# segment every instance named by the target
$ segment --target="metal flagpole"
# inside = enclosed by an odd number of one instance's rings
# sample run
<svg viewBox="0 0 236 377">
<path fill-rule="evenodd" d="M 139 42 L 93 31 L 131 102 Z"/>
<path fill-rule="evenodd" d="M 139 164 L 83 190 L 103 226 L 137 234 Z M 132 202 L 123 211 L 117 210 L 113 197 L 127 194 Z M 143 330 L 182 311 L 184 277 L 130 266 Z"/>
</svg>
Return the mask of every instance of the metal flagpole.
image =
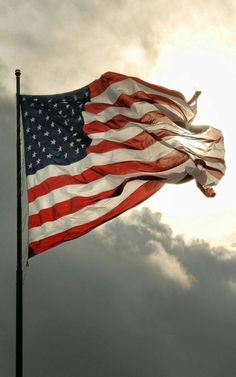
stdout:
<svg viewBox="0 0 236 377">
<path fill-rule="evenodd" d="M 21 166 L 21 138 L 20 115 L 20 79 L 21 71 L 18 69 L 15 70 L 16 82 L 16 112 L 17 128 L 16 137 L 17 159 L 17 259 L 16 282 L 16 377 L 22 377 L 23 367 L 23 280 L 22 257 L 22 197 Z"/>
</svg>

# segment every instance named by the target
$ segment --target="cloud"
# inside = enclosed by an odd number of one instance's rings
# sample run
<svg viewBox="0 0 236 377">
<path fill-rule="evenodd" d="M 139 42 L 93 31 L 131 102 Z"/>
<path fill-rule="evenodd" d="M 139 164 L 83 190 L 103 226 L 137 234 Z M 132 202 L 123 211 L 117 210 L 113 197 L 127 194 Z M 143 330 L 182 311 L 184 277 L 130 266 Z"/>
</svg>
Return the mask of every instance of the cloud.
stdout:
<svg viewBox="0 0 236 377">
<path fill-rule="evenodd" d="M 170 3 L 162 0 L 157 1 L 139 2 L 132 0 L 128 1 L 90 1 L 85 3 L 80 1 L 69 0 L 65 3 L 53 0 L 40 2 L 33 0 L 25 2 L 23 6 L 14 0 L 7 2 L 1 1 L 1 14 L 0 33 L 2 37 L 1 50 L 2 58 L 7 67 L 7 74 L 4 78 L 4 85 L 11 89 L 11 73 L 16 68 L 21 68 L 24 74 L 23 90 L 31 93 L 36 92 L 40 93 L 65 91 L 87 84 L 107 70 L 115 70 L 134 75 L 140 75 L 147 80 L 158 67 L 158 58 L 168 44 L 174 47 L 176 40 L 182 43 L 182 48 L 191 47 L 200 38 L 201 42 L 205 47 L 219 42 L 219 27 L 221 31 L 222 44 L 233 45 L 234 37 L 233 27 L 235 19 L 235 4 L 231 1 L 207 1 L 192 2 L 175 0 Z"/>
<path fill-rule="evenodd" d="M 37 363 L 39 374 L 64 376 L 66 371 L 71 376 L 76 372 L 88 376 L 129 375 L 168 376 L 173 377 L 177 375 L 196 377 L 200 375 L 215 376 L 215 374 L 233 376 L 235 340 L 234 334 L 235 318 L 235 286 L 236 258 L 229 251 L 229 258 L 221 258 L 222 254 L 227 255 L 227 249 L 212 248 L 203 240 L 193 240 L 187 244 L 181 236 L 174 237 L 171 228 L 162 222 L 160 213 L 154 213 L 146 208 L 141 211 L 134 210 L 128 214 L 106 224 L 88 235 L 35 258 L 31 261 L 25 285 L 26 305 L 25 311 L 26 321 L 26 369 L 29 376 Z M 36 354 L 44 362 L 38 363 L 34 360 Z"/>
<path fill-rule="evenodd" d="M 231 289 L 234 294 L 236 294 L 236 281 L 234 280 L 229 280 L 228 283 L 229 288 Z"/>
<path fill-rule="evenodd" d="M 186 270 L 176 257 L 174 255 L 170 255 L 164 250 L 160 244 L 156 242 L 150 241 L 150 243 L 154 250 L 149 259 L 151 264 L 157 267 L 157 273 L 161 273 L 165 278 L 178 284 L 184 288 L 187 289 L 191 287 L 194 281 L 193 277 L 189 276 Z"/>
<path fill-rule="evenodd" d="M 47 375 L 61 377 L 78 374 L 86 376 L 128 376 L 132 375 L 165 376 L 175 377 L 176 375 L 196 377 L 200 375 L 215 376 L 216 372 L 220 375 L 233 376 L 235 341 L 234 333 L 235 321 L 235 287 L 236 257 L 225 248 L 211 248 L 207 242 L 196 240 L 186 243 L 182 236 L 174 236 L 170 227 L 162 221 L 162 215 L 145 208 L 141 211 L 134 210 L 106 224 L 85 236 L 65 244 L 31 260 L 30 266 L 26 271 L 24 287 L 25 307 L 25 374 L 30 376 L 37 367 L 38 375 Z M 14 329 L 14 293 L 13 254 L 9 253 L 9 262 L 0 264 L 3 290 L 1 294 L 1 302 L 7 303 L 7 310 L 1 312 L 0 319 L 2 358 L 0 362 L 5 376 L 10 377 L 12 369 Z"/>
<path fill-rule="evenodd" d="M 187 243 L 182 236 L 174 236 L 171 227 L 163 222 L 161 214 L 144 209 L 140 211 L 134 210 L 79 239 L 63 245 L 32 260 L 24 275 L 24 316 L 25 376 L 44 375 L 61 377 L 77 375 L 103 377 L 133 376 L 164 377 L 235 376 L 235 285 L 236 263 L 234 251 L 224 247 L 213 248 L 204 240 L 192 240 Z M 182 55 L 182 49 L 200 44 L 207 49 L 216 42 L 231 47 L 235 45 L 235 1 L 173 1 L 168 3 L 164 0 L 143 2 L 118 0 L 113 2 L 93 0 L 88 2 L 70 0 L 66 2 L 29 0 L 24 2 L 24 6 L 15 0 L 1 1 L 0 30 L 1 37 L 0 86 L 0 133 L 1 153 L 0 172 L 2 179 L 0 190 L 1 221 L 0 236 L 2 243 L 0 258 L 0 374 L 9 377 L 14 373 L 16 229 L 15 106 L 15 68 L 22 68 L 22 92 L 49 93 L 69 90 L 85 85 L 105 71 L 112 69 L 147 79 L 157 72 L 161 64 L 159 58 L 167 48 L 179 47 Z M 172 69 L 176 77 L 176 65 Z"/>
</svg>

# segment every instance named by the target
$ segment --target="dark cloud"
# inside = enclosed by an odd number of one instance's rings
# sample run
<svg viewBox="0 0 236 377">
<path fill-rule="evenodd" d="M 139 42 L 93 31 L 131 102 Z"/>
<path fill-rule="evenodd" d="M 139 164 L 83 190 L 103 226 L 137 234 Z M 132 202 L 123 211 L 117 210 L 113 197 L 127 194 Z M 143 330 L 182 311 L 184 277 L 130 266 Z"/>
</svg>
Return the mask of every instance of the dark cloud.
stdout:
<svg viewBox="0 0 236 377">
<path fill-rule="evenodd" d="M 233 377 L 235 373 L 235 337 L 234 333 L 236 313 L 236 261 L 233 252 L 224 248 L 213 248 L 201 239 L 186 243 L 182 236 L 174 237 L 171 228 L 162 221 L 161 214 L 144 209 L 140 212 L 132 211 L 129 216 L 120 217 L 86 236 L 61 246 L 33 259 L 25 272 L 24 290 L 25 294 L 25 377 L 55 376 L 60 377 L 80 376 L 87 377 L 127 376 L 170 377 Z M 168 3 L 164 0 L 143 2 L 139 1 L 101 1 L 95 0 L 87 2 L 72 0 L 66 2 L 27 0 L 23 4 L 15 0 L 1 1 L 0 28 L 1 42 L 0 81 L 0 172 L 1 176 L 0 197 L 1 224 L 0 229 L 1 248 L 0 259 L 0 375 L 6 377 L 14 376 L 15 328 L 16 210 L 15 117 L 15 68 L 22 68 L 22 91 L 44 93 L 70 90 L 88 83 L 106 70 L 123 71 L 127 74 L 150 75 L 157 64 L 156 60 L 164 44 L 171 44 L 180 30 L 187 46 L 195 44 L 194 35 L 202 34 L 207 48 L 220 35 L 223 43 L 232 43 L 235 9 L 234 1 L 213 0 L 193 2 L 176 0 Z"/>
<path fill-rule="evenodd" d="M 25 273 L 24 293 L 25 323 L 25 377 L 50 375 L 59 377 L 81 375 L 86 377 L 127 376 L 173 377 L 179 376 L 233 377 L 235 373 L 235 339 L 234 334 L 236 307 L 236 259 L 227 248 L 213 248 L 201 239 L 186 243 L 182 236 L 174 237 L 171 227 L 162 222 L 161 213 L 153 213 L 146 208 L 140 212 L 133 210 L 129 214 L 110 222 L 84 237 L 61 246 L 33 259 Z M 0 372 L 5 377 L 12 376 L 14 372 L 15 285 L 16 247 L 15 233 L 16 229 L 15 172 L 15 101 L 2 86 L 0 107 L 1 125 L 0 130 L 2 155 L 0 165 L 2 180 L 0 188 L 2 224 L 0 229 L 2 244 L 0 258 L 0 300 L 1 304 L 0 319 Z"/>
<path fill-rule="evenodd" d="M 144 208 L 141 212 L 135 211 L 108 223 L 88 235 L 59 247 L 31 260 L 25 276 L 25 376 L 42 376 L 47 375 L 59 377 L 81 375 L 88 377 L 97 376 L 166 376 L 171 377 L 182 376 L 233 377 L 235 373 L 235 338 L 234 334 L 236 307 L 235 297 L 236 293 L 236 258 L 225 248 L 211 248 L 205 241 L 197 240 L 187 244 L 181 236 L 173 237 L 171 228 L 162 222 L 160 213 L 154 213 Z M 8 258 L 10 263 L 1 266 L 4 281 L 1 302 L 7 303 L 0 315 L 1 331 L 1 366 L 4 377 L 12 376 L 14 352 L 14 333 L 13 329 L 14 311 L 14 289 L 13 285 L 14 253 L 10 253 Z"/>
</svg>

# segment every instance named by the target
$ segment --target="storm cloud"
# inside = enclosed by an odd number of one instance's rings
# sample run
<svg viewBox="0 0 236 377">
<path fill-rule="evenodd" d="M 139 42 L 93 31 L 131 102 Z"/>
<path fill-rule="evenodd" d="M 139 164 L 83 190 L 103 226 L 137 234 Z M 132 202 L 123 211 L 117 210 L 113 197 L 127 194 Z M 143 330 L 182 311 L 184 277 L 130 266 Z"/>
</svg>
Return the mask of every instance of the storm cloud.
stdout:
<svg viewBox="0 0 236 377">
<path fill-rule="evenodd" d="M 89 376 L 155 376 L 212 377 L 225 375 L 231 377 L 235 374 L 235 351 L 236 343 L 234 332 L 236 321 L 236 256 L 224 247 L 212 248 L 202 240 L 194 240 L 187 244 L 182 236 L 174 236 L 170 227 L 162 222 L 161 215 L 145 208 L 141 211 L 134 211 L 108 223 L 87 235 L 32 259 L 25 273 L 25 376 L 40 376 L 47 375 L 61 377 L 78 375 Z M 7 310 L 1 312 L 1 363 L 2 375 L 7 377 L 12 375 L 14 354 L 12 325 L 13 315 L 13 297 L 9 298 L 13 288 L 5 274 L 5 286 L 1 302 L 9 303 Z"/>
<path fill-rule="evenodd" d="M 56 376 L 61 377 L 127 377 L 234 377 L 236 370 L 235 354 L 236 346 L 235 332 L 236 318 L 236 263 L 235 250 L 223 246 L 213 247 L 201 238 L 186 241 L 184 235 L 177 235 L 164 220 L 161 213 L 145 208 L 131 211 L 81 238 L 64 244 L 40 256 L 34 257 L 26 268 L 27 250 L 24 244 L 24 377 Z M 235 1 L 197 1 L 113 1 L 44 1 L 29 0 L 22 2 L 0 0 L 1 9 L 0 16 L 0 154 L 0 209 L 1 213 L 0 236 L 1 242 L 0 267 L 0 375 L 6 377 L 14 376 L 15 344 L 15 280 L 16 258 L 16 180 L 15 147 L 15 68 L 22 69 L 22 92 L 42 94 L 72 90 L 87 84 L 107 70 L 118 71 L 148 78 L 162 70 L 161 54 L 183 45 L 174 44 L 178 40 L 187 48 L 193 46 L 210 47 L 220 43 L 233 51 L 235 44 Z M 210 89 L 214 93 L 216 78 L 223 85 L 223 75 L 220 69 Z M 27 211 L 24 205 L 23 219 L 25 240 Z M 228 243 L 235 243 L 235 233 L 230 232 Z M 204 73 L 206 60 L 196 63 Z M 178 77 L 188 80 L 191 74 L 187 71 Z M 219 108 L 225 94 L 223 89 L 219 97 Z M 173 77 L 179 74 L 173 64 Z M 186 54 L 187 59 L 191 54 L 191 49 Z M 207 54 L 202 57 L 207 60 Z"/>
</svg>

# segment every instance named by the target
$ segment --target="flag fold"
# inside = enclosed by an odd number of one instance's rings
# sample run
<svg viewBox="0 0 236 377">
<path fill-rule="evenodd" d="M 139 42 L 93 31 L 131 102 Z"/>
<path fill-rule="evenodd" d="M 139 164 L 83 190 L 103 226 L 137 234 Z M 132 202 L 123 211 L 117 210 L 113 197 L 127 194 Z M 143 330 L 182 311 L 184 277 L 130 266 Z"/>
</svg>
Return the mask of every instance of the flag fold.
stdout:
<svg viewBox="0 0 236 377">
<path fill-rule="evenodd" d="M 165 183 L 176 184 L 195 179 L 198 187 L 208 198 L 215 195 L 213 188 L 224 175 L 225 169 L 223 136 L 219 130 L 210 126 L 193 126 L 192 122 L 197 112 L 197 98 L 200 92 L 196 92 L 190 101 L 186 100 L 182 93 L 149 83 L 137 78 L 111 72 L 107 72 L 84 88 L 67 93 L 41 96 L 21 95 L 22 123 L 23 123 L 29 210 L 29 244 L 30 256 L 41 253 L 63 242 L 80 236 L 142 202 L 158 191 Z"/>
</svg>

